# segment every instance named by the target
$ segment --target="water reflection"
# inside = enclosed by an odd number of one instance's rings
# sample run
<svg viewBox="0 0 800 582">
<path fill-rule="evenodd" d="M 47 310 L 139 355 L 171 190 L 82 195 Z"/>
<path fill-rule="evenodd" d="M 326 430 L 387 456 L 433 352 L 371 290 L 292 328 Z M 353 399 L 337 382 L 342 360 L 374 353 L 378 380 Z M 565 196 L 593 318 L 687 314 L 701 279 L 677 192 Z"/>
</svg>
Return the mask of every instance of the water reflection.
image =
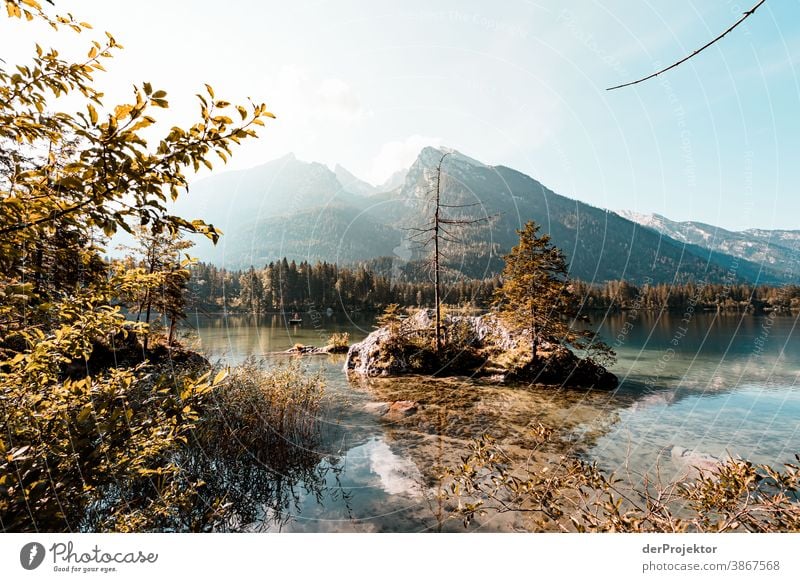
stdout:
<svg viewBox="0 0 800 582">
<path fill-rule="evenodd" d="M 634 402 L 619 411 L 619 422 L 592 446 L 586 448 L 586 454 L 611 470 L 633 469 L 637 473 L 660 471 L 674 478 L 686 470 L 675 451 L 689 450 L 698 460 L 712 456 L 720 458 L 740 457 L 777 466 L 792 461 L 794 453 L 800 451 L 800 391 L 796 390 L 800 367 L 800 345 L 795 329 L 797 319 L 791 316 L 774 317 L 733 314 L 702 313 L 694 315 L 688 323 L 675 316 L 646 314 L 629 321 L 624 314 L 605 320 L 602 331 L 605 336 L 625 340 L 618 346 L 619 362 L 614 371 L 625 377 L 619 392 L 634 395 Z"/>
<path fill-rule="evenodd" d="M 312 369 L 323 369 L 329 387 L 324 408 L 319 419 L 319 444 L 297 468 L 282 469 L 276 485 L 274 472 L 246 466 L 247 458 L 219 474 L 221 488 L 230 487 L 241 509 L 231 529 L 280 529 L 286 531 L 463 531 L 460 523 L 445 520 L 436 496 L 438 467 L 459 462 L 469 440 L 488 432 L 506 448 L 522 457 L 537 445 L 538 423 L 557 429 L 553 439 L 536 454 L 553 459 L 569 451 L 598 461 L 605 469 L 644 473 L 658 468 L 676 470 L 687 455 L 736 455 L 774 464 L 790 461 L 800 448 L 800 392 L 796 388 L 800 351 L 794 330 L 795 318 L 774 317 L 766 334 L 763 317 L 698 313 L 687 324 L 679 317 L 646 313 L 634 319 L 623 313 L 600 320 L 602 334 L 620 354 L 614 370 L 624 381 L 615 393 L 532 387 L 498 386 L 465 378 L 431 379 L 417 377 L 349 383 L 341 371 L 341 360 L 318 355 L 303 360 Z M 298 343 L 322 346 L 332 332 L 348 332 L 356 342 L 372 330 L 371 317 L 324 316 L 317 321 L 307 316 L 302 326 L 289 326 L 277 316 L 260 319 L 237 317 L 194 320 L 196 341 L 211 357 L 236 362 L 250 355 L 273 355 Z M 508 517 L 475 523 L 472 528 L 489 531 L 525 529 L 525 524 Z M 391 402 L 414 402 L 413 413 L 383 414 Z"/>
</svg>

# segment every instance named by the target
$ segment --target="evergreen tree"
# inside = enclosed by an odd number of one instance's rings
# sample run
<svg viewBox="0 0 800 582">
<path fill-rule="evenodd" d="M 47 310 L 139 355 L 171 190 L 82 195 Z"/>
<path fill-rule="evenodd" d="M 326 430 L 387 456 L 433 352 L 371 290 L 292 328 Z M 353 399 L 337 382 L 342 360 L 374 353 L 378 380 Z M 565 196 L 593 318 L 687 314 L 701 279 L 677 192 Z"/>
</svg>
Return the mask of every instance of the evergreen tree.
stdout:
<svg viewBox="0 0 800 582">
<path fill-rule="evenodd" d="M 495 301 L 500 310 L 501 317 L 514 329 L 529 331 L 531 338 L 531 365 L 535 368 L 538 364 L 538 349 L 542 340 L 554 341 L 579 349 L 592 349 L 611 356 L 610 349 L 597 340 L 594 333 L 577 325 L 579 319 L 568 275 L 568 266 L 562 251 L 551 243 L 550 235 L 538 235 L 540 227 L 531 220 L 519 231 L 520 241 L 505 258 L 502 286 L 495 292 Z"/>
</svg>

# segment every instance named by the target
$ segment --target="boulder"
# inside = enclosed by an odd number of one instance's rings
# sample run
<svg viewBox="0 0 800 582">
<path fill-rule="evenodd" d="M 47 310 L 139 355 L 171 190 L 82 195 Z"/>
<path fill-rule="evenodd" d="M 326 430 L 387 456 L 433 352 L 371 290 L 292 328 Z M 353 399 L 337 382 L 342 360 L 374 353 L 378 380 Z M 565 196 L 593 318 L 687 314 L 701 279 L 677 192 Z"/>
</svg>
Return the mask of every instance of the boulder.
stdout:
<svg viewBox="0 0 800 582">
<path fill-rule="evenodd" d="M 392 335 L 388 328 L 384 327 L 372 332 L 361 342 L 351 345 L 348 351 L 344 367 L 345 372 L 369 377 L 394 375 L 403 373 L 402 369 L 391 364 L 384 355 L 384 347 Z"/>
<path fill-rule="evenodd" d="M 365 377 L 381 377 L 414 374 L 489 376 L 495 379 L 588 388 L 613 389 L 618 385 L 617 377 L 590 359 L 581 359 L 575 353 L 553 341 L 542 341 L 536 367 L 529 364 L 530 336 L 525 333 L 514 333 L 494 314 L 478 316 L 445 316 L 444 322 L 445 346 L 442 353 L 436 354 L 432 346 L 433 310 L 420 310 L 412 316 L 391 326 L 382 327 L 372 332 L 362 341 L 350 346 L 344 365 L 345 373 Z"/>
</svg>

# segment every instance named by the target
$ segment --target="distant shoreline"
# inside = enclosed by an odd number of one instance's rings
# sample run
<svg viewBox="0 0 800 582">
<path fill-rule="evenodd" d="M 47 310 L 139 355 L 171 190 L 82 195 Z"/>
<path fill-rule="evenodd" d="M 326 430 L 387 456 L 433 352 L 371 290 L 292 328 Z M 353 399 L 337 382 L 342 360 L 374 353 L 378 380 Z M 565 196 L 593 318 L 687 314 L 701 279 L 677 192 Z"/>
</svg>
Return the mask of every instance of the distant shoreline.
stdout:
<svg viewBox="0 0 800 582">
<path fill-rule="evenodd" d="M 757 316 L 767 316 L 771 313 L 786 316 L 790 316 L 798 313 L 798 309 L 789 309 L 765 308 L 759 311 L 743 308 L 726 308 L 702 307 L 696 310 L 703 313 L 742 314 Z M 638 312 L 655 313 L 659 312 L 674 313 L 682 313 L 685 309 L 679 306 L 671 307 L 637 307 L 583 307 L 581 312 L 602 312 L 617 313 Z M 214 311 L 206 310 L 199 311 L 194 315 L 207 316 L 222 316 L 226 315 L 243 316 L 285 316 L 287 320 L 291 318 L 291 313 L 271 311 L 256 313 L 235 308 Z M 358 314 L 373 315 L 381 313 L 382 309 L 361 309 L 352 311 L 335 310 L 331 315 L 353 315 Z M 308 310 L 298 310 L 297 314 L 310 316 L 312 312 Z M 487 313 L 488 310 L 475 309 L 469 311 L 478 314 Z M 411 309 L 422 309 L 426 307 L 410 306 Z M 315 310 L 317 314 L 325 314 L 325 311 Z M 448 308 L 458 312 L 461 308 Z"/>
</svg>

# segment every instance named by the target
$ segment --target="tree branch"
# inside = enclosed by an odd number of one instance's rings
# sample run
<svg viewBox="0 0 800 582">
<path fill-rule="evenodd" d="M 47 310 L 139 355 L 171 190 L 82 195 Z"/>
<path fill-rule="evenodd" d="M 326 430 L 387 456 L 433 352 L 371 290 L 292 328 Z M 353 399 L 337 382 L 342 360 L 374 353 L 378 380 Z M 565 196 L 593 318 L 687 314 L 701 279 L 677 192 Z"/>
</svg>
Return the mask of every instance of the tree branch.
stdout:
<svg viewBox="0 0 800 582">
<path fill-rule="evenodd" d="M 611 87 L 606 89 L 608 91 L 617 89 L 637 84 L 653 78 L 666 72 L 678 66 L 687 61 L 720 40 L 737 27 L 756 11 L 766 0 L 760 0 L 757 4 L 747 11 L 743 13 L 743 16 L 725 31 L 712 40 L 682 59 L 658 71 L 647 76 L 634 81 Z"/>
</svg>

